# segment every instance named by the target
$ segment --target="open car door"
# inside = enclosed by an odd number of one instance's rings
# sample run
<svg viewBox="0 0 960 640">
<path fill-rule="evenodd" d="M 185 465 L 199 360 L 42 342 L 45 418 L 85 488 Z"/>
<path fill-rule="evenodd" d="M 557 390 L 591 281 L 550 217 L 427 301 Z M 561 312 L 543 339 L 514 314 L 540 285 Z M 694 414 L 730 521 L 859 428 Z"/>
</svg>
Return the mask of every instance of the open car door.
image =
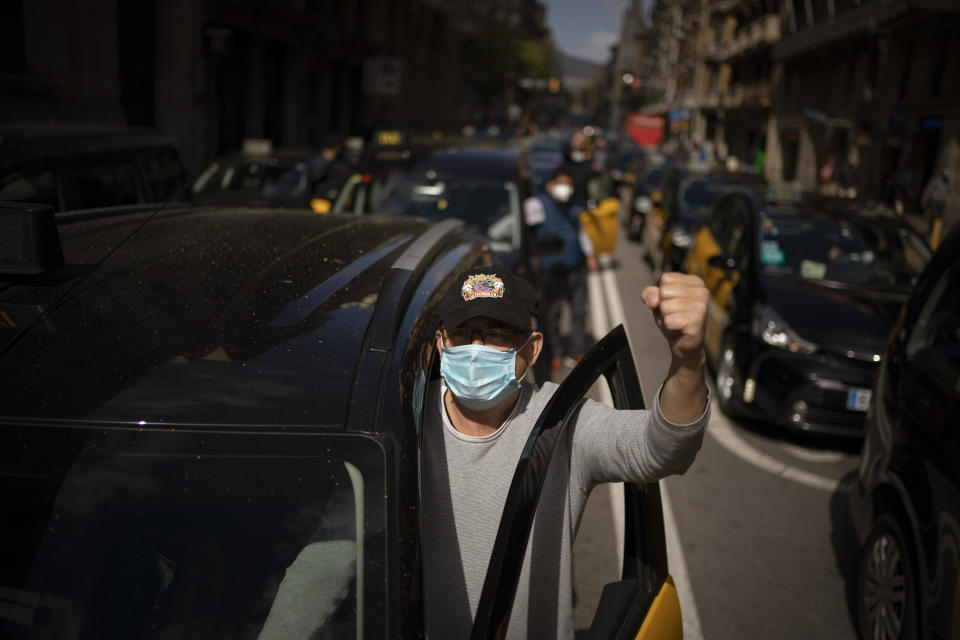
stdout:
<svg viewBox="0 0 960 640">
<path fill-rule="evenodd" d="M 616 409 L 644 409 L 644 402 L 631 350 L 624 328 L 621 324 L 596 344 L 566 378 L 548 402 L 530 435 L 517 466 L 509 491 L 488 568 L 471 636 L 473 640 L 504 638 L 540 494 L 555 446 L 567 429 L 575 428 L 575 417 L 593 383 L 603 375 L 610 389 Z M 640 485 L 625 483 L 624 563 L 620 580 L 605 586 L 587 637 L 592 639 L 649 638 L 682 639 L 679 599 L 668 571 L 661 499 L 658 484 Z"/>
</svg>

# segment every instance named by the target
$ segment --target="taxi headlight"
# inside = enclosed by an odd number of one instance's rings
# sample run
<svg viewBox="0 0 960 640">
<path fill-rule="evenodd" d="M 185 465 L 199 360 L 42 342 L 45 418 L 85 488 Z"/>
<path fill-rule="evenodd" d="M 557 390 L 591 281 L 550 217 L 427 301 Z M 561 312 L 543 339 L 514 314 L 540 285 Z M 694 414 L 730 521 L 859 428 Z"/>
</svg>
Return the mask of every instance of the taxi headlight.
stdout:
<svg viewBox="0 0 960 640">
<path fill-rule="evenodd" d="M 638 196 L 635 200 L 635 209 L 642 213 L 649 213 L 652 209 L 652 201 L 650 197 L 646 196 Z"/>
<path fill-rule="evenodd" d="M 674 230 L 672 237 L 672 244 L 678 248 L 685 249 L 691 245 L 692 239 L 688 231 L 679 228 Z"/>
<path fill-rule="evenodd" d="M 776 312 L 773 308 L 767 305 L 759 305 L 754 315 L 753 324 L 753 334 L 767 344 L 796 353 L 810 354 L 818 351 L 818 346 L 800 337 Z"/>
</svg>

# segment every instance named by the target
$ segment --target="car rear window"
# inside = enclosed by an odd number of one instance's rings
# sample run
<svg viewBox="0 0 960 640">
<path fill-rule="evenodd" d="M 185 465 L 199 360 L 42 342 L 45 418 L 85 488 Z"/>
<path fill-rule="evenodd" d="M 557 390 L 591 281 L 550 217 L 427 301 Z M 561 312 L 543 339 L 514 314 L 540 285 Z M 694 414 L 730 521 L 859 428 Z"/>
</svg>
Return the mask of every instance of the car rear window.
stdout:
<svg viewBox="0 0 960 640">
<path fill-rule="evenodd" d="M 29 173 L 22 173 L 0 179 L 0 201 L 11 201 L 37 203 L 50 205 L 55 210 L 59 210 L 59 201 L 56 176 L 52 170 L 47 169 Z"/>
<path fill-rule="evenodd" d="M 126 159 L 122 161 L 80 165 L 72 168 L 80 201 L 74 208 L 94 208 L 133 204 L 138 202 L 135 172 L 135 166 L 132 159 Z"/>
<path fill-rule="evenodd" d="M 384 509 L 384 451 L 371 439 L 355 436 L 234 434 L 94 428 L 68 428 L 35 424 L 5 427 L 0 437 L 4 462 L 0 480 L 3 544 L 0 553 L 0 620 L 12 637 L 103 638 L 200 638 L 381 637 L 385 636 Z"/>
</svg>

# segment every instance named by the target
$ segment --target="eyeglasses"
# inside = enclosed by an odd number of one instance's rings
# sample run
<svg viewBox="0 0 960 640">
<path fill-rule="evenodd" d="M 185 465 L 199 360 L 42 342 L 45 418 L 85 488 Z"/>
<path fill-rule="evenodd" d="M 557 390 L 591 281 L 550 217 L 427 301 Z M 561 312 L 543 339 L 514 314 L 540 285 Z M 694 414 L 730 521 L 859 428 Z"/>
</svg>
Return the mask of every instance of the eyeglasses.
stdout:
<svg viewBox="0 0 960 640">
<path fill-rule="evenodd" d="M 451 346 L 461 346 L 473 343 L 475 335 L 479 336 L 483 345 L 505 350 L 514 346 L 519 335 L 531 332 L 499 327 L 477 330 L 464 327 L 457 327 L 444 330 L 446 342 Z"/>
</svg>

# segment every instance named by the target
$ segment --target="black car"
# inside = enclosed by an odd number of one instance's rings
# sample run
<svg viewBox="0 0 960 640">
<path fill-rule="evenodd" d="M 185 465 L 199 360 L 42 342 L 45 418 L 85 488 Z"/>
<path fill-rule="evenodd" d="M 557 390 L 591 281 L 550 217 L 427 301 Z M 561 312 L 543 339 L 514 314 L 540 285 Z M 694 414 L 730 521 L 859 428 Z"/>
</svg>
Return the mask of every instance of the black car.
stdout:
<svg viewBox="0 0 960 640">
<path fill-rule="evenodd" d="M 189 201 L 188 182 L 175 139 L 145 128 L 100 126 L 79 124 L 2 123 L 0 127 L 0 202 L 15 201 L 50 205 L 56 212 L 128 206 L 141 204 L 151 208 L 154 203 Z"/>
<path fill-rule="evenodd" d="M 192 184 L 193 201 L 197 204 L 210 205 L 232 205 L 282 207 L 310 207 L 314 196 L 310 173 L 310 161 L 320 152 L 308 149 L 292 149 L 274 148 L 269 140 L 247 140 L 242 151 L 221 156 L 209 165 Z"/>
<path fill-rule="evenodd" d="M 395 185 L 383 201 L 379 211 L 390 216 L 416 216 L 435 221 L 451 218 L 461 219 L 471 228 L 488 237 L 495 262 L 522 273 L 527 272 L 530 252 L 528 235 L 522 212 L 522 202 L 531 195 L 532 188 L 522 151 L 516 148 L 458 147 L 431 153 L 412 168 L 403 181 Z"/>
<path fill-rule="evenodd" d="M 892 212 L 863 203 L 793 193 L 789 199 L 773 193 L 763 201 L 750 189 L 735 187 L 719 196 L 687 255 L 686 272 L 702 276 L 710 292 L 705 345 L 716 375 L 718 405 L 728 415 L 745 414 L 794 430 L 861 438 L 873 383 L 890 329 L 930 255 L 926 244 L 908 223 L 894 216 Z"/>
<path fill-rule="evenodd" d="M 305 210 L 207 207 L 115 212 L 100 217 L 59 215 L 44 206 L 10 204 L 0 208 L 0 394 L 0 620 L 5 636 L 73 638 L 420 638 L 424 629 L 420 575 L 420 522 L 418 465 L 420 414 L 439 369 L 435 350 L 439 299 L 459 271 L 484 263 L 484 242 L 453 219 L 432 225 L 423 219 L 317 215 Z M 551 447 L 578 403 L 600 374 L 608 377 L 617 407 L 642 408 L 643 400 L 624 330 L 606 337 L 569 376 L 547 407 L 520 460 L 478 612 L 476 637 L 493 637 L 508 613 L 539 492 Z M 667 567 L 658 485 L 627 486 L 623 580 L 607 587 L 592 630 L 597 638 L 613 638 L 622 629 L 680 629 L 679 604 Z"/>
<path fill-rule="evenodd" d="M 960 633 L 960 570 L 957 563 L 960 544 L 960 230 L 955 230 L 942 244 L 925 271 L 892 334 L 874 389 L 858 475 L 847 490 L 862 551 L 859 565 L 857 604 L 861 637 L 889 640 L 913 638 L 957 638 Z"/>
</svg>

